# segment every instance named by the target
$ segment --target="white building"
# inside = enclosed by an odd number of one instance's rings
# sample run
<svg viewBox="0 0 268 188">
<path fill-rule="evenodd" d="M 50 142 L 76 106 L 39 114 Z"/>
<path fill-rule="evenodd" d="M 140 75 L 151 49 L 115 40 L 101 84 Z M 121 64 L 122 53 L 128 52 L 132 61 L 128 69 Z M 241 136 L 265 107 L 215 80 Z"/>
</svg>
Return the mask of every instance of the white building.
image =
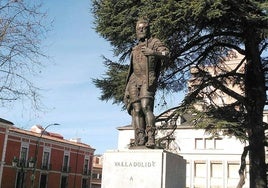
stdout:
<svg viewBox="0 0 268 188">
<path fill-rule="evenodd" d="M 186 183 L 187 187 L 196 188 L 234 188 L 238 185 L 240 178 L 238 171 L 240 167 L 242 151 L 246 145 L 234 137 L 222 136 L 220 135 L 216 138 L 211 138 L 211 136 L 206 134 L 204 129 L 198 129 L 194 128 L 190 120 L 195 114 L 185 114 L 185 115 L 177 117 L 171 121 L 170 126 L 175 127 L 172 139 L 167 142 L 165 148 L 169 148 L 170 151 L 177 153 L 182 156 L 187 160 L 187 178 Z M 201 70 L 212 76 L 223 74 L 232 70 L 242 73 L 244 71 L 244 67 L 241 63 L 244 57 L 235 51 L 230 51 L 227 57 L 223 59 L 215 66 L 212 65 L 203 67 L 192 67 L 190 71 L 192 76 L 188 82 L 189 92 L 194 91 L 202 81 L 202 77 L 199 77 L 199 71 Z M 200 96 L 203 100 L 195 105 L 196 109 L 202 110 L 206 109 L 206 105 L 212 104 L 216 104 L 220 106 L 227 104 L 233 103 L 234 99 L 230 97 L 223 92 L 212 87 L 205 88 L 203 93 L 201 92 Z M 134 136 L 134 132 L 131 126 L 117 128 L 119 129 L 118 149 L 126 149 L 131 140 Z M 226 86 L 233 90 L 243 95 L 238 83 L 231 79 L 226 79 L 225 82 Z M 246 161 L 247 162 L 244 188 L 249 187 L 248 158 L 247 156 Z M 167 129 L 164 131 L 158 131 L 158 136 L 169 133 L 173 129 Z M 268 123 L 268 113 L 264 112 L 264 121 Z M 211 93 L 212 91 L 216 91 L 208 97 L 206 93 Z M 170 114 L 172 110 L 166 113 L 166 115 Z M 157 126 L 161 125 L 161 120 Z"/>
<path fill-rule="evenodd" d="M 177 127 L 173 134 L 174 140 L 169 142 L 169 150 L 182 156 L 187 161 L 186 180 L 186 186 L 190 188 L 235 188 L 237 185 L 240 179 L 238 172 L 240 165 L 240 159 L 245 145 L 235 138 L 234 137 L 220 136 L 217 138 L 210 138 L 210 136 L 205 134 L 204 129 L 196 129 L 187 122 L 187 117 L 179 117 L 177 120 Z M 130 140 L 134 138 L 134 132 L 131 126 L 126 126 L 124 127 L 119 127 L 118 148 L 119 150 L 128 148 Z M 249 187 L 248 165 L 247 167 L 245 187 Z M 167 129 L 166 133 L 171 131 L 173 129 Z M 247 160 L 247 166 L 248 164 L 248 158 Z"/>
</svg>

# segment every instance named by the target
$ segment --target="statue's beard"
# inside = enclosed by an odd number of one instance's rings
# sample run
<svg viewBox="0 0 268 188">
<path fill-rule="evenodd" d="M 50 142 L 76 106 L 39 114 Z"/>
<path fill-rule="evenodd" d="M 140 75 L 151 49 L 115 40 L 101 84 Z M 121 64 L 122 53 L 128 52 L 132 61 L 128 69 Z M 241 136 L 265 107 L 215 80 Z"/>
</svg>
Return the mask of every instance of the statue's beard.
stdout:
<svg viewBox="0 0 268 188">
<path fill-rule="evenodd" d="M 146 38 L 146 33 L 140 33 L 138 34 L 137 35 L 137 39 L 140 41 L 144 41 Z"/>
</svg>

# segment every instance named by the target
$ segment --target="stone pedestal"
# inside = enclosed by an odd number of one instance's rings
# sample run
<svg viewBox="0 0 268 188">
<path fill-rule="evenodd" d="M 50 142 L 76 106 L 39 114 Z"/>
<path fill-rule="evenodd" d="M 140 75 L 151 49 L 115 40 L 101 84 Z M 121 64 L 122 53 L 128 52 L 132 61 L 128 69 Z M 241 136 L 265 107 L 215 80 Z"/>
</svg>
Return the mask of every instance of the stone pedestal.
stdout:
<svg viewBox="0 0 268 188">
<path fill-rule="evenodd" d="M 102 188 L 185 188 L 186 182 L 186 161 L 180 156 L 176 154 L 168 152 L 164 150 L 160 149 L 136 149 L 134 150 L 111 150 L 107 151 L 104 155 L 103 161 L 102 182 Z"/>
</svg>

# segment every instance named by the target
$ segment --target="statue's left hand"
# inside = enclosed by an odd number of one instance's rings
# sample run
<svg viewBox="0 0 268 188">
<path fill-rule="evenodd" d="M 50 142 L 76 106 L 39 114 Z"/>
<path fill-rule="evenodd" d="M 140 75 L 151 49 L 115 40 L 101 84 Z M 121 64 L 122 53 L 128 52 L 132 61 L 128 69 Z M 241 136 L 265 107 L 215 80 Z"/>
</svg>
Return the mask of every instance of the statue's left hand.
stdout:
<svg viewBox="0 0 268 188">
<path fill-rule="evenodd" d="M 151 49 L 147 47 L 143 47 L 142 46 L 141 51 L 145 56 L 153 56 L 154 55 L 154 51 Z"/>
</svg>

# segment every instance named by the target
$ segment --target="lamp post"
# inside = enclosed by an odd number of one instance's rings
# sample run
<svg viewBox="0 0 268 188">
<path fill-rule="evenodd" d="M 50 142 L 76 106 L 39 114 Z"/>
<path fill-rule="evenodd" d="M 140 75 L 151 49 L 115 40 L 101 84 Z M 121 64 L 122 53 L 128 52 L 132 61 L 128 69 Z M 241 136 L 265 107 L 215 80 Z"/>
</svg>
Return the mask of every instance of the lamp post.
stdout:
<svg viewBox="0 0 268 188">
<path fill-rule="evenodd" d="M 45 127 L 43 131 L 42 129 L 42 131 L 39 137 L 38 137 L 35 149 L 34 161 L 33 170 L 31 177 L 31 188 L 34 188 L 35 176 L 37 161 L 38 154 L 40 143 L 40 141 L 47 128 L 54 125 L 61 125 L 57 123 L 52 123 L 54 124 L 50 124 Z"/>
<path fill-rule="evenodd" d="M 18 159 L 15 155 L 12 161 L 12 165 L 15 169 L 16 167 L 17 175 L 16 187 L 21 188 L 25 187 L 24 186 L 25 174 L 29 169 L 29 168 L 33 168 L 34 163 L 31 159 L 27 161 L 25 158 Z"/>
<path fill-rule="evenodd" d="M 14 158 L 12 162 L 12 166 L 16 168 L 17 170 L 16 169 L 17 173 L 17 178 L 16 187 L 21 188 L 25 187 L 24 186 L 24 176 L 25 170 L 24 172 L 25 164 L 25 160 L 23 159 L 18 159 L 15 155 Z M 19 172 L 18 170 L 19 167 Z"/>
</svg>

